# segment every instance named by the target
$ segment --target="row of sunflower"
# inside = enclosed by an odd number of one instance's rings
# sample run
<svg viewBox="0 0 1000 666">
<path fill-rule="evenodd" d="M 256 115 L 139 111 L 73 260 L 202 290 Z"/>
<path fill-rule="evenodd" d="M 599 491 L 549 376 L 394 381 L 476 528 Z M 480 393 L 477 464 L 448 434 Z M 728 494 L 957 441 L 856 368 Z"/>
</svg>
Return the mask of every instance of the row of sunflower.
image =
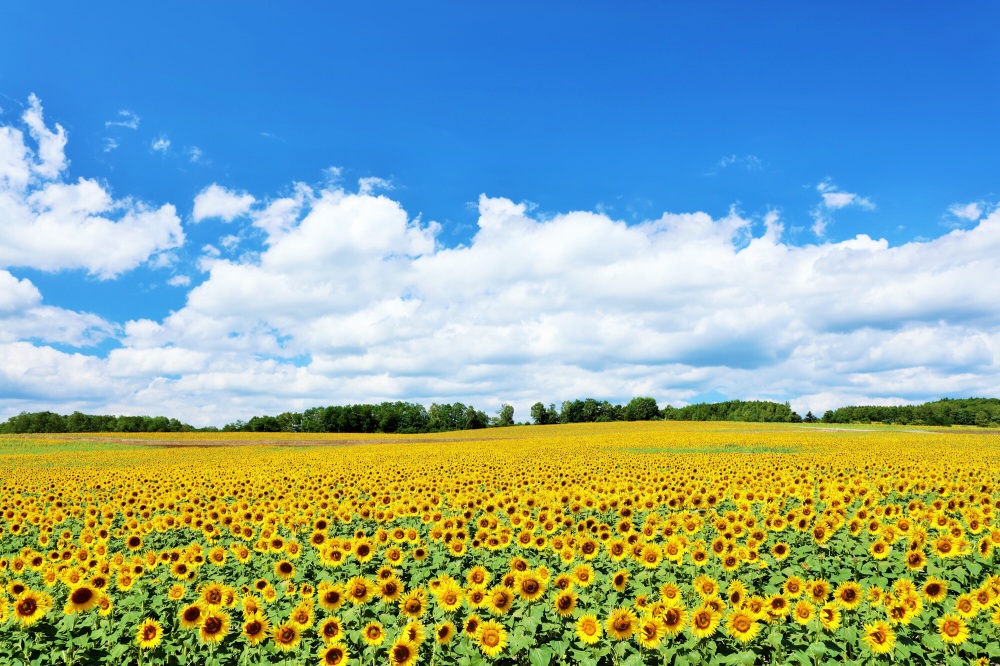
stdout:
<svg viewBox="0 0 1000 666">
<path fill-rule="evenodd" d="M 994 554 L 1000 535 L 995 519 L 1000 502 L 997 450 L 981 436 L 816 433 L 763 428 L 763 433 L 673 424 L 615 425 L 611 427 L 513 429 L 511 442 L 414 443 L 307 449 L 145 449 L 141 460 L 124 448 L 4 457 L 5 482 L 0 491 L 0 661 L 34 663 L 57 654 L 60 663 L 310 663 L 477 664 L 487 661 L 602 663 L 764 663 L 901 660 L 914 663 L 954 663 L 1000 656 L 1000 580 Z M 878 465 L 867 454 L 872 444 L 881 447 Z M 967 458 L 944 455 L 959 446 Z"/>
</svg>

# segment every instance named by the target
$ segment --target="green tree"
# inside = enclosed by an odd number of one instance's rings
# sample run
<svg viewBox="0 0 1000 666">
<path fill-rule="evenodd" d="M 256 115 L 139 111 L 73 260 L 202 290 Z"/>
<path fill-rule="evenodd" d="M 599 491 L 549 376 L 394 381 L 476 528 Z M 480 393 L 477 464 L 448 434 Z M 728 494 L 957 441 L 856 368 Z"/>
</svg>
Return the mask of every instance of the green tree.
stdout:
<svg viewBox="0 0 1000 666">
<path fill-rule="evenodd" d="M 647 421 L 659 418 L 660 414 L 656 400 L 651 397 L 635 397 L 624 407 L 624 420 L 629 421 Z"/>
<path fill-rule="evenodd" d="M 498 411 L 498 415 L 494 423 L 495 426 L 502 427 L 512 426 L 515 424 L 514 419 L 514 410 L 513 406 L 505 402 Z"/>
</svg>

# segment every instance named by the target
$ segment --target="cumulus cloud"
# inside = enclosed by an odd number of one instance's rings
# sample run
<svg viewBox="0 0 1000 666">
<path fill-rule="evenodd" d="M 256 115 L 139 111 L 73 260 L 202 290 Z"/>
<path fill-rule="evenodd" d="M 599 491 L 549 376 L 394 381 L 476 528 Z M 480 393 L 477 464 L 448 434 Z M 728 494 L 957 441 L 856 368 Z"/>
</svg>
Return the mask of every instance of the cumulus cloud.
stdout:
<svg viewBox="0 0 1000 666">
<path fill-rule="evenodd" d="M 161 135 L 152 141 L 150 146 L 152 151 L 161 153 L 165 153 L 170 149 L 171 142 L 166 135 Z"/>
<path fill-rule="evenodd" d="M 947 209 L 949 213 L 958 218 L 967 222 L 976 222 L 983 214 L 983 207 L 981 203 L 977 202 L 963 204 L 954 204 Z"/>
<path fill-rule="evenodd" d="M 733 154 L 722 158 L 704 175 L 711 176 L 716 175 L 723 170 L 733 167 L 740 168 L 750 172 L 755 172 L 763 170 L 764 166 L 764 162 L 758 156 L 750 154 L 744 155 L 737 155 Z"/>
<path fill-rule="evenodd" d="M 817 410 L 864 399 L 896 401 L 948 394 L 998 391 L 1000 269 L 992 259 L 1000 248 L 1000 213 L 938 239 L 896 246 L 863 235 L 837 243 L 797 246 L 784 243 L 776 211 L 757 221 L 732 213 L 716 220 L 704 213 L 669 214 L 633 226 L 592 212 L 573 212 L 540 219 L 510 199 L 480 197 L 478 231 L 469 246 L 446 248 L 436 242 L 437 226 L 412 220 L 397 202 L 384 196 L 326 188 L 301 199 L 270 231 L 264 252 L 252 260 L 227 260 L 212 252 L 206 279 L 190 292 L 185 307 L 161 320 L 127 322 L 117 373 L 127 375 L 126 350 L 144 350 L 142 368 L 157 385 L 142 395 L 202 405 L 210 394 L 215 415 L 241 416 L 323 403 L 389 399 L 460 400 L 486 405 L 512 400 L 525 417 L 530 403 L 589 395 L 621 399 L 643 392 L 676 404 L 709 390 L 746 398 L 793 399 L 793 405 Z M 180 371 L 158 352 L 183 349 L 191 368 Z M 981 287 L 959 300 L 953 295 L 971 283 Z"/>
<path fill-rule="evenodd" d="M 128 110 L 120 110 L 117 115 L 117 119 L 111 120 L 105 122 L 105 127 L 122 127 L 122 128 L 135 130 L 139 127 L 140 117 L 132 111 Z"/>
<path fill-rule="evenodd" d="M 0 126 L 0 239 L 0 267 L 28 267 L 48 271 L 83 269 L 102 279 L 112 278 L 139 265 L 153 254 L 182 245 L 184 235 L 174 207 L 168 204 L 157 208 L 131 200 L 115 200 L 108 189 L 96 180 L 79 178 L 74 183 L 66 177 L 67 162 L 64 149 L 68 138 L 64 128 L 56 123 L 54 131 L 46 125 L 40 101 L 33 94 L 22 118 L 30 143 L 21 129 L 13 126 Z"/>
<path fill-rule="evenodd" d="M 858 402 L 894 403 L 953 395 L 997 395 L 1000 388 L 1000 210 L 979 217 L 970 228 L 896 246 L 864 234 L 838 242 L 796 245 L 787 240 L 778 210 L 757 218 L 740 214 L 668 213 L 633 224 L 590 210 L 540 216 L 527 205 L 500 197 L 480 196 L 476 234 L 465 246 L 443 246 L 438 224 L 414 218 L 372 180 L 350 193 L 328 177 L 321 185 L 294 184 L 281 198 L 258 197 L 212 184 L 198 195 L 192 219 L 233 219 L 224 236 L 205 240 L 196 263 L 204 273 L 193 287 L 188 275 L 174 275 L 167 284 L 188 290 L 184 306 L 163 317 L 111 323 L 86 314 L 46 309 L 35 285 L 0 269 L 0 393 L 18 398 L 3 405 L 10 413 L 31 408 L 170 414 L 199 425 L 324 404 L 385 400 L 461 401 L 491 410 L 506 400 L 526 419 L 530 404 L 588 396 L 622 401 L 642 393 L 676 405 L 709 392 L 740 398 L 787 399 L 802 413 Z M 0 183 L 34 211 L 54 208 L 82 219 L 129 209 L 94 182 L 44 181 L 35 167 L 44 161 L 12 131 L 0 132 Z M 825 214 L 849 206 L 871 208 L 871 201 L 827 183 L 818 191 Z M 56 344 L 83 344 L 111 335 L 121 344 L 102 357 L 66 352 Z M 257 251 L 234 257 L 240 238 L 253 236 Z"/>
<path fill-rule="evenodd" d="M 815 235 L 821 237 L 825 235 L 825 230 L 831 221 L 830 212 L 851 206 L 858 207 L 865 210 L 875 210 L 876 206 L 871 199 L 840 189 L 828 179 L 820 183 L 815 187 L 821 196 L 821 203 L 813 209 L 812 214 L 814 221 L 812 229 Z"/>
<path fill-rule="evenodd" d="M 75 312 L 61 308 L 43 305 L 41 292 L 28 279 L 19 279 L 6 270 L 0 270 L 0 345 L 29 339 L 49 343 L 56 343 L 79 347 L 93 345 L 115 334 L 115 326 L 95 315 Z M 0 355 L 0 366 L 8 361 Z"/>
<path fill-rule="evenodd" d="M 221 218 L 226 222 L 230 222 L 240 216 L 245 215 L 256 201 L 253 196 L 245 192 L 232 191 L 213 183 L 202 191 L 194 198 L 193 221 L 198 222 L 210 218 Z"/>
</svg>

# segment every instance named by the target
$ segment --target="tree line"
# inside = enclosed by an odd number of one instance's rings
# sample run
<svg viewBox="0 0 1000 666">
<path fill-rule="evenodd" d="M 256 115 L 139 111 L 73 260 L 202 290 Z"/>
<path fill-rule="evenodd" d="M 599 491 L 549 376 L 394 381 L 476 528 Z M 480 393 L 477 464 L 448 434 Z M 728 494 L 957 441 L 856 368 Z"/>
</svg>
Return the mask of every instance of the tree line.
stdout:
<svg viewBox="0 0 1000 666">
<path fill-rule="evenodd" d="M 1000 398 L 945 399 L 920 405 L 888 406 L 849 406 L 827 411 L 820 420 L 809 411 L 803 419 L 788 404 L 766 401 L 731 401 L 693 404 L 682 407 L 665 406 L 661 410 L 653 397 L 636 397 L 624 405 L 591 398 L 563 401 L 560 406 L 538 402 L 530 408 L 531 425 L 658 420 L 695 421 L 873 423 L 920 425 L 1000 427 Z M 493 416 L 464 403 L 432 404 L 429 408 L 417 403 L 397 401 L 374 404 L 356 404 L 314 407 L 301 412 L 286 412 L 276 415 L 261 415 L 227 424 L 220 430 L 234 432 L 384 433 L 414 434 L 518 425 L 513 407 L 506 403 Z M 88 415 L 77 412 L 65 416 L 46 411 L 31 413 L 23 412 L 0 424 L 0 433 L 170 432 L 219 431 L 217 427 L 197 428 L 168 417 Z"/>
<path fill-rule="evenodd" d="M 6 434 L 21 433 L 66 433 L 109 432 L 188 432 L 197 429 L 176 419 L 163 416 L 135 416 L 89 415 L 76 411 L 69 415 L 62 415 L 47 411 L 30 413 L 23 412 L 0 424 L 0 433 Z"/>
<path fill-rule="evenodd" d="M 948 426 L 956 425 L 986 427 L 1000 427 L 1000 399 L 992 398 L 977 398 L 955 399 L 946 398 L 941 400 L 917 405 L 885 406 L 848 406 L 826 411 L 821 420 L 825 423 L 880 423 L 904 425 L 925 425 Z"/>
</svg>

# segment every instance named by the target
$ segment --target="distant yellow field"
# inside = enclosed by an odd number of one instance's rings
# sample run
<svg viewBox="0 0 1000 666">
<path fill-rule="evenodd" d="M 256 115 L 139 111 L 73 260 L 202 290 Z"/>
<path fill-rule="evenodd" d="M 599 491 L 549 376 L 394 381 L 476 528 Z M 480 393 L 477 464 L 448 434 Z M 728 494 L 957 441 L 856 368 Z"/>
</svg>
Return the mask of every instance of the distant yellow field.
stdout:
<svg viewBox="0 0 1000 666">
<path fill-rule="evenodd" d="M 108 659 L 150 663 L 435 663 L 467 666 L 493 660 L 537 666 L 559 659 L 584 664 L 887 662 L 938 664 L 1000 656 L 1000 572 L 995 551 L 1000 544 L 1000 437 L 980 430 L 853 428 L 756 424 L 652 422 L 504 428 L 423 435 L 185 433 L 7 437 L 0 441 L 0 576 L 7 594 L 0 596 L 0 663 L 33 662 L 39 655 L 62 654 L 69 663 L 96 664 Z"/>
</svg>

